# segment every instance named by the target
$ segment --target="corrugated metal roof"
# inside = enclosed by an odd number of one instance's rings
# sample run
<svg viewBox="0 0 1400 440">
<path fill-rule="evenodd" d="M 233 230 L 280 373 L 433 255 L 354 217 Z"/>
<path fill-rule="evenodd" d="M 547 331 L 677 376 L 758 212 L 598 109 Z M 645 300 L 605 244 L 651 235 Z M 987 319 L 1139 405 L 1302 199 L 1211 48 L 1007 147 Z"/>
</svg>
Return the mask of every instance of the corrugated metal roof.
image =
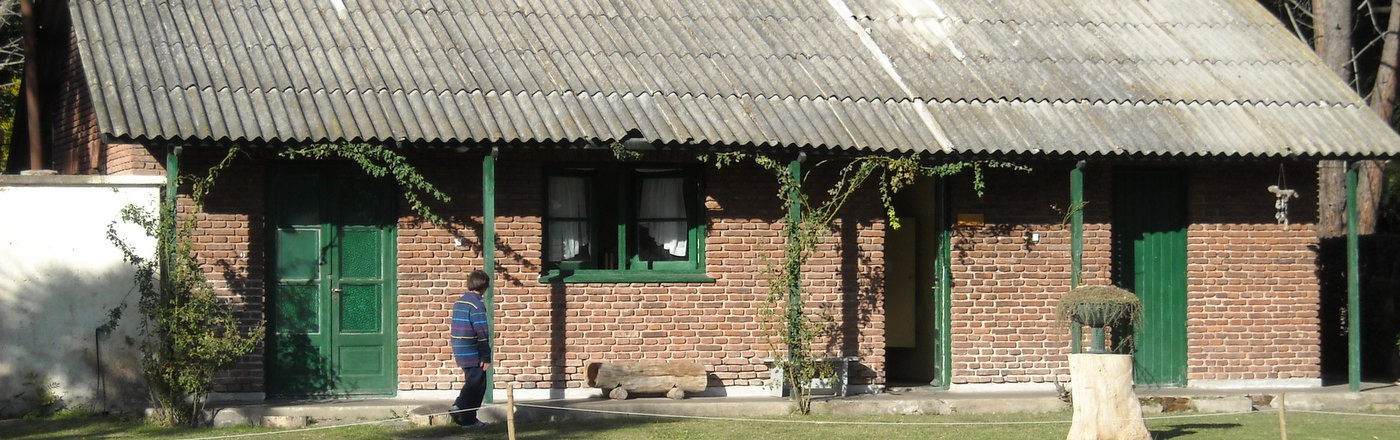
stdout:
<svg viewBox="0 0 1400 440">
<path fill-rule="evenodd" d="M 694 1 L 596 0 L 85 0 L 70 2 L 78 45 L 102 133 L 117 139 L 175 141 L 297 143 L 357 140 L 423 144 L 613 140 L 634 132 L 663 143 L 786 146 L 909 152 L 1120 154 L 1179 156 L 1390 155 L 1400 153 L 1400 139 L 1255 0 L 1044 0 L 698 0 Z"/>
</svg>

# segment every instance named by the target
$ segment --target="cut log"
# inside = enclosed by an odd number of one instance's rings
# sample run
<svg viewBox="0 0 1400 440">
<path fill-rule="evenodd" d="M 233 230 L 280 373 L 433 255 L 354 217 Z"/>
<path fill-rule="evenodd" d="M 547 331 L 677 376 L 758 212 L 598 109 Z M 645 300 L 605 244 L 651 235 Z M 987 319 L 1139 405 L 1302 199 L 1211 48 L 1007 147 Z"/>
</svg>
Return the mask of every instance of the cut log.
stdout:
<svg viewBox="0 0 1400 440">
<path fill-rule="evenodd" d="M 628 393 L 626 389 L 621 387 L 616 387 L 607 392 L 609 397 L 615 400 L 626 400 L 628 396 Z"/>
<path fill-rule="evenodd" d="M 705 390 L 708 382 L 707 373 L 702 365 L 690 363 L 674 362 L 658 363 L 593 363 L 587 367 L 587 377 L 589 386 L 602 388 L 614 399 L 625 399 L 629 393 L 663 393 L 674 399 L 684 398 L 687 393 L 697 393 Z"/>
<path fill-rule="evenodd" d="M 1071 354 L 1069 359 L 1072 383 L 1073 421 L 1067 440 L 1151 440 L 1143 419 L 1140 404 L 1133 390 L 1132 359 L 1130 355 L 1099 354 Z"/>
</svg>

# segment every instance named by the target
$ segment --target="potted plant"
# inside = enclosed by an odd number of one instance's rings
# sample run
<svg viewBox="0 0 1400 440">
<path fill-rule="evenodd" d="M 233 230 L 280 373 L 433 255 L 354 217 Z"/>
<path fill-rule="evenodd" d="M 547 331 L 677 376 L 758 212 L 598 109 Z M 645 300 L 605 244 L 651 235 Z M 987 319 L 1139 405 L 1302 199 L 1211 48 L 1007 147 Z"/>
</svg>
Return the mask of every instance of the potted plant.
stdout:
<svg viewBox="0 0 1400 440">
<path fill-rule="evenodd" d="M 1081 286 L 1071 290 L 1062 296 L 1058 304 L 1056 318 L 1065 322 L 1073 322 L 1093 328 L 1093 335 L 1091 353 L 1105 353 L 1104 342 L 1104 328 L 1120 324 L 1135 325 L 1139 320 L 1141 313 L 1141 302 L 1133 293 L 1115 286 Z"/>
</svg>

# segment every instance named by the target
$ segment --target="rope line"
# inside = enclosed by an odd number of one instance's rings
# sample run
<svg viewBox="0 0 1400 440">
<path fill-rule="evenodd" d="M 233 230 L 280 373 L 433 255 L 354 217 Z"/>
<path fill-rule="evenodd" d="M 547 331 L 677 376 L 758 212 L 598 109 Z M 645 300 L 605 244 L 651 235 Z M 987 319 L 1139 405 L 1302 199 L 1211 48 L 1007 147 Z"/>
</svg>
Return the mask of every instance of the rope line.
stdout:
<svg viewBox="0 0 1400 440">
<path fill-rule="evenodd" d="M 692 416 L 619 411 L 585 408 L 576 408 L 558 407 L 534 404 L 516 403 L 521 406 L 555 410 L 587 412 L 615 415 L 623 415 L 668 418 L 723 421 L 760 422 L 797 424 L 832 425 L 868 425 L 872 426 L 889 425 L 919 426 L 958 425 L 1020 425 L 1059 424 L 1072 423 L 1072 420 L 1032 421 L 1010 422 L 869 422 L 847 421 L 824 421 L 748 418 L 708 416 Z M 1238 412 L 1194 414 L 1172 416 L 1144 417 L 1143 420 L 1159 420 L 1237 415 L 1268 412 L 1266 411 L 1241 411 Z"/>
<path fill-rule="evenodd" d="M 720 421 L 757 422 L 770 423 L 827 425 L 986 425 L 990 424 L 1011 425 L 1048 424 L 1069 423 L 1068 421 L 1038 421 L 989 423 L 973 422 L 870 422 L 797 420 L 750 418 L 707 416 L 693 416 L 666 414 L 643 413 L 585 408 L 571 408 L 517 403 L 516 405 L 556 410 L 585 412 L 616 415 L 625 415 L 666 418 Z"/>
<path fill-rule="evenodd" d="M 1361 413 L 1332 412 L 1328 411 L 1300 410 L 1295 410 L 1291 409 L 1287 411 L 1294 412 L 1309 413 L 1331 415 L 1337 415 L 1358 416 L 1369 417 L 1392 418 L 1400 418 L 1400 415 L 1383 414 Z"/>
</svg>

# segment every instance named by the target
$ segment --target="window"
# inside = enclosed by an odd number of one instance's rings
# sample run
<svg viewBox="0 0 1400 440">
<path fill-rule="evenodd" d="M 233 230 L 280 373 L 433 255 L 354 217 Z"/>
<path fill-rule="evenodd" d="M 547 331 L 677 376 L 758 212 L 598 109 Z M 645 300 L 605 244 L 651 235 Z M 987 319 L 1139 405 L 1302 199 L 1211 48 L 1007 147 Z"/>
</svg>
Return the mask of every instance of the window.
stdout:
<svg viewBox="0 0 1400 440">
<path fill-rule="evenodd" d="M 653 166 L 618 167 L 601 166 L 597 167 L 556 167 L 546 173 L 544 220 L 546 279 L 569 282 L 690 281 L 714 281 L 704 275 L 703 243 L 704 233 L 698 173 L 692 168 Z"/>
</svg>

